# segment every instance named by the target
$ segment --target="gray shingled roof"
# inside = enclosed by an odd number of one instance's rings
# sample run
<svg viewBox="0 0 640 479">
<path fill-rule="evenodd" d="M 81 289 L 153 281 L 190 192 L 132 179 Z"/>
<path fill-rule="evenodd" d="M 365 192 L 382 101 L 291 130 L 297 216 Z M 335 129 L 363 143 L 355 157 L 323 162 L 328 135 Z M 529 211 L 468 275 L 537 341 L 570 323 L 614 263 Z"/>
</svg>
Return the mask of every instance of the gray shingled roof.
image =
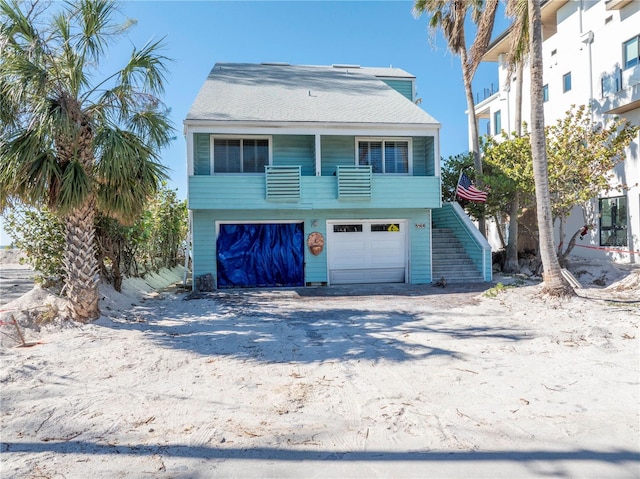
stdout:
<svg viewBox="0 0 640 479">
<path fill-rule="evenodd" d="M 413 79 L 412 75 L 397 68 L 352 68 L 332 66 L 295 66 L 284 64 L 259 64 L 219 63 L 214 66 L 192 105 L 186 120 L 289 122 L 416 124 L 436 126 L 440 123 L 377 77 Z"/>
</svg>

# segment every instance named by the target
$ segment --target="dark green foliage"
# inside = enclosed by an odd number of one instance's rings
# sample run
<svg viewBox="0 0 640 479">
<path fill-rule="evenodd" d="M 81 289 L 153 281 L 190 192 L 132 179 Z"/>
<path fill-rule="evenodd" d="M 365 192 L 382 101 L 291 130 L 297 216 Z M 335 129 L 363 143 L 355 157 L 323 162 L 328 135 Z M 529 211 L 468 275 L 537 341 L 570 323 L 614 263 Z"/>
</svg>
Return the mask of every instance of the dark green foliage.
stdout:
<svg viewBox="0 0 640 479">
<path fill-rule="evenodd" d="M 443 201 L 448 202 L 457 201 L 473 219 L 477 220 L 482 214 L 484 207 L 483 203 L 476 203 L 461 199 L 456 197 L 456 190 L 461 170 L 464 170 L 468 177 L 477 184 L 475 176 L 474 165 L 474 156 L 472 152 L 463 154 L 459 154 L 455 156 L 451 156 L 444 161 L 441 169 Z"/>
<path fill-rule="evenodd" d="M 176 266 L 182 262 L 188 227 L 188 219 L 186 201 L 177 199 L 176 191 L 165 186 L 152 198 L 139 218 L 130 226 L 124 226 L 114 219 L 100 214 L 95 221 L 97 253 L 102 278 L 112 284 L 119 292 L 124 276 L 142 276 L 148 272 Z M 65 240 L 63 223 L 44 207 L 38 210 L 19 205 L 13 205 L 3 216 L 6 230 L 15 240 L 14 245 L 26 254 L 30 265 L 39 273 L 39 278 L 47 285 L 61 280 L 64 275 L 63 256 Z"/>
<path fill-rule="evenodd" d="M 14 239 L 13 245 L 25 254 L 28 262 L 38 273 L 36 281 L 46 286 L 61 281 L 64 276 L 63 256 L 65 240 L 63 223 L 45 207 L 38 210 L 31 209 L 21 204 L 14 204 L 11 209 L 6 211 L 3 215 L 4 226 Z"/>
</svg>

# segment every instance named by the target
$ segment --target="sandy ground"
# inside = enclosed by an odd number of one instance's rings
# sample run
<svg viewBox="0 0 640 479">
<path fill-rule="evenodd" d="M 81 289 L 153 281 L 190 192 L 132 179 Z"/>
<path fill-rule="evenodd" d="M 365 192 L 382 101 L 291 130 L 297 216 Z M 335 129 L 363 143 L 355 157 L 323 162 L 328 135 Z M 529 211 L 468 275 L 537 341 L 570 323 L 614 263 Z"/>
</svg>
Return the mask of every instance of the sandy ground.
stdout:
<svg viewBox="0 0 640 479">
<path fill-rule="evenodd" d="M 22 296 L 33 288 L 34 273 L 28 264 L 21 263 L 20 259 L 25 257 L 20 252 L 14 249 L 0 249 L 0 308 L 4 305 Z"/>
<path fill-rule="evenodd" d="M 518 478 L 523 477 L 640 478 L 640 271 L 590 265 L 573 270 L 586 285 L 575 299 L 564 301 L 542 299 L 537 283 L 522 281 L 491 298 L 481 292 L 492 285 L 474 285 L 460 288 L 398 285 L 216 292 L 189 301 L 185 292 L 163 287 L 180 278 L 178 271 L 127 282 L 124 295 L 103 287 L 102 317 L 92 325 L 60 324 L 24 329 L 31 347 L 1 347 L 1 478 L 210 478 L 223 477 L 360 478 L 387 477 Z M 51 298 L 36 289 L 4 309 L 43 304 Z M 592 280 L 605 276 L 609 287 L 593 287 Z"/>
</svg>

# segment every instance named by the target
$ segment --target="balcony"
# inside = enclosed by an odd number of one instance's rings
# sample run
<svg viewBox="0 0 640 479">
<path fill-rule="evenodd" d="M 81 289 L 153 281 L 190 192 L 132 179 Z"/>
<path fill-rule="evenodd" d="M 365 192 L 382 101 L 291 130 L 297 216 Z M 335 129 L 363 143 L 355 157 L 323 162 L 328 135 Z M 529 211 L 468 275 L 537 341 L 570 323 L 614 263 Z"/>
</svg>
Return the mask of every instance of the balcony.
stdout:
<svg viewBox="0 0 640 479">
<path fill-rule="evenodd" d="M 612 114 L 619 114 L 637 108 L 640 104 L 640 65 L 637 65 L 623 70 L 617 67 L 614 72 L 603 76 L 601 81 L 602 87 L 602 108 L 605 113 Z"/>
<path fill-rule="evenodd" d="M 499 90 L 492 82 L 489 88 L 485 88 L 481 91 L 476 93 L 475 97 L 475 101 L 476 105 L 481 103 L 494 95 L 499 92 Z"/>
<path fill-rule="evenodd" d="M 335 176 L 298 176 L 300 192 L 296 194 L 295 181 L 290 178 L 284 179 L 283 171 L 271 172 L 279 177 L 274 187 L 274 178 L 269 178 L 269 173 L 262 175 L 198 175 L 189 177 L 189 208 L 196 210 L 297 210 L 326 209 L 330 210 L 357 209 L 438 208 L 441 203 L 440 177 L 430 176 L 372 175 L 369 167 L 339 167 Z M 295 176 L 290 170 L 287 175 Z"/>
<path fill-rule="evenodd" d="M 604 97 L 615 94 L 621 90 L 622 90 L 622 71 L 620 68 L 616 68 L 616 70 L 612 73 L 604 75 L 601 80 L 602 93 L 602 97 Z"/>
<path fill-rule="evenodd" d="M 632 2 L 632 0 L 605 0 L 605 7 L 607 11 L 612 10 L 619 10 L 621 9 Z"/>
</svg>

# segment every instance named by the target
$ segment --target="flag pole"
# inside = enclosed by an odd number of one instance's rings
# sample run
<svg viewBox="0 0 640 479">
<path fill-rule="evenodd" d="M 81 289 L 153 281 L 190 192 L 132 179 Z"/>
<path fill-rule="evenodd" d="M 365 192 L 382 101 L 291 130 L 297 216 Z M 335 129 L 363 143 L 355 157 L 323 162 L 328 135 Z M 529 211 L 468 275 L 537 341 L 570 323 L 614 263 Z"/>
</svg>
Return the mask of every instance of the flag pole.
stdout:
<svg viewBox="0 0 640 479">
<path fill-rule="evenodd" d="M 459 175 L 458 181 L 456 184 L 456 188 L 454 198 L 458 198 L 458 186 L 460 185 L 460 181 L 464 170 L 464 168 L 461 168 Z"/>
</svg>

